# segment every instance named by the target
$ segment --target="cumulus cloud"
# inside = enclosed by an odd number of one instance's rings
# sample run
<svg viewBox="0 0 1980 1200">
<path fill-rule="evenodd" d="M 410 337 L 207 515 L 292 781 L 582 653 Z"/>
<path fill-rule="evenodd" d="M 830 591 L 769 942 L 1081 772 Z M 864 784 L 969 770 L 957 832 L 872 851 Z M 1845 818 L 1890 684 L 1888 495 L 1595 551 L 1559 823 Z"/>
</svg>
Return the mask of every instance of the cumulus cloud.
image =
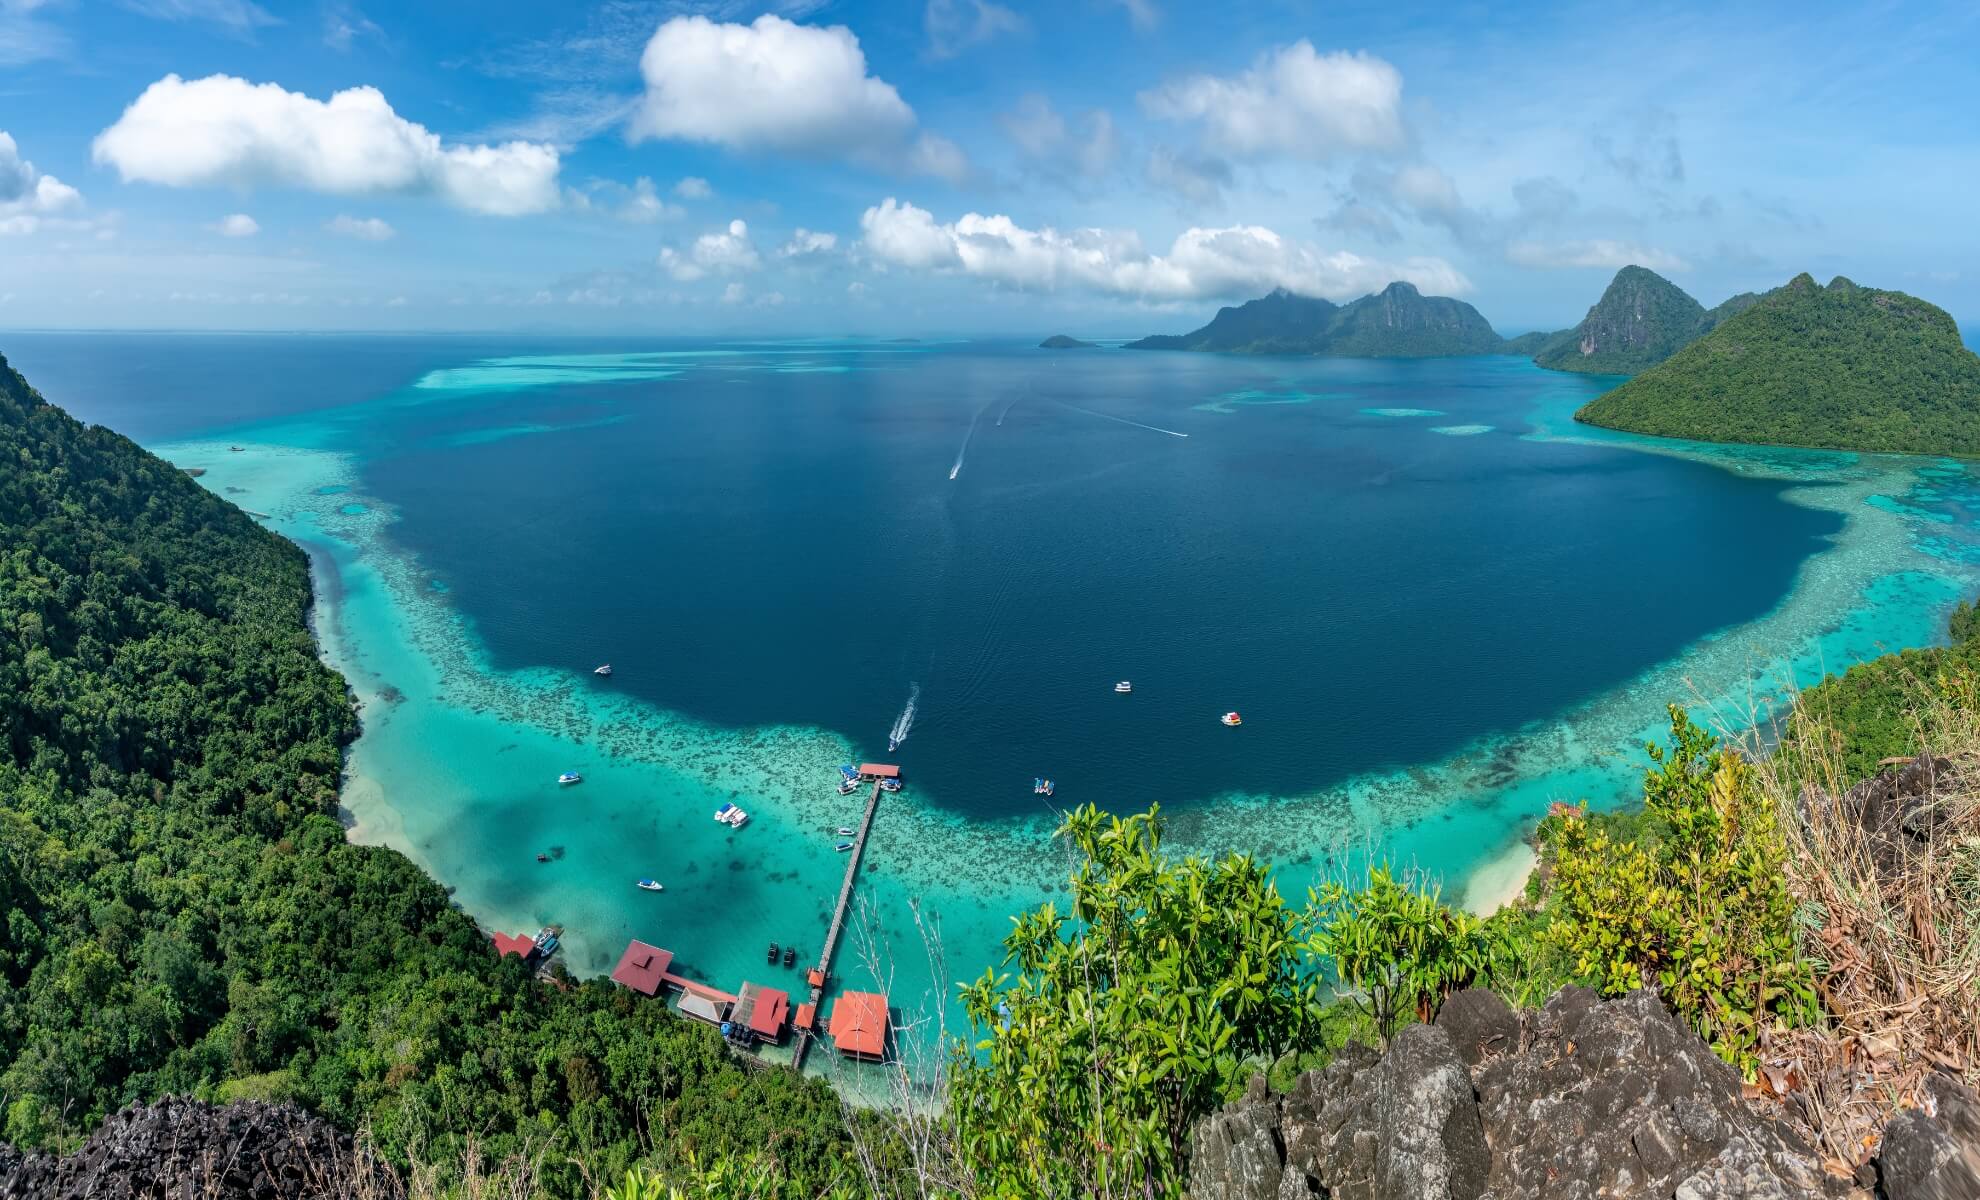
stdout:
<svg viewBox="0 0 1980 1200">
<path fill-rule="evenodd" d="M 1142 106 L 1153 117 L 1199 123 L 1223 152 L 1240 157 L 1291 157 L 1322 161 L 1345 151 L 1378 151 L 1399 149 L 1409 140 L 1401 109 L 1402 76 L 1390 63 L 1362 52 L 1321 54 L 1305 39 L 1262 55 L 1250 69 L 1231 77 L 1202 74 L 1175 80 L 1140 95 Z"/>
<path fill-rule="evenodd" d="M 35 232 L 44 221 L 81 208 L 82 196 L 75 188 L 37 170 L 33 163 L 21 157 L 16 142 L 6 131 L 0 131 L 0 234 L 23 234 Z"/>
<path fill-rule="evenodd" d="M 1278 286 L 1306 295 L 1343 299 L 1368 293 L 1400 278 L 1436 294 L 1453 295 L 1470 291 L 1469 281 L 1447 262 L 1432 257 L 1383 262 L 1340 251 L 1330 253 L 1290 241 L 1263 227 L 1190 228 L 1178 236 L 1165 254 L 1149 254 L 1134 233 L 1096 229 L 1025 229 L 1006 216 L 969 213 L 951 223 L 938 223 L 929 212 L 890 197 L 862 215 L 863 245 L 876 260 L 903 268 L 954 272 L 1026 291 L 1080 290 L 1145 301 L 1168 301 L 1255 294 Z"/>
<path fill-rule="evenodd" d="M 712 144 L 743 151 L 768 151 L 812 158 L 843 158 L 892 169 L 959 178 L 967 166 L 958 150 L 946 140 L 917 131 L 917 116 L 892 85 L 870 74 L 857 37 L 844 26 L 812 27 L 766 13 L 749 25 L 716 22 L 701 16 L 676 17 L 662 24 L 647 45 L 640 64 L 646 90 L 628 126 L 631 140 L 674 139 Z"/>
<path fill-rule="evenodd" d="M 326 231 L 343 236 L 370 241 L 383 241 L 392 238 L 396 232 L 391 225 L 379 218 L 358 218 L 347 215 L 338 215 L 325 225 Z"/>
<path fill-rule="evenodd" d="M 928 0 L 923 17 L 930 57 L 939 58 L 952 57 L 971 46 L 992 40 L 1000 35 L 1026 32 L 1028 25 L 1024 18 L 1009 8 L 986 0 Z"/>
<path fill-rule="evenodd" d="M 517 140 L 497 145 L 448 144 L 422 126 L 398 116 L 377 88 L 357 87 L 334 93 L 328 101 L 222 74 L 190 81 L 171 74 L 150 86 L 92 145 L 94 161 L 114 167 L 122 178 L 176 187 L 281 185 L 340 195 L 391 193 L 436 195 L 466 210 L 496 215 L 521 215 L 556 207 L 559 152 L 550 145 Z"/>
<path fill-rule="evenodd" d="M 676 196 L 685 199 L 704 199 L 712 196 L 712 189 L 707 180 L 699 177 L 689 176 L 683 178 L 676 183 L 673 190 Z"/>
<path fill-rule="evenodd" d="M 642 176 L 637 178 L 630 194 L 618 214 L 622 219 L 638 223 L 647 223 L 684 216 L 684 211 L 678 206 L 667 203 L 660 198 L 655 184 L 650 178 Z"/>
<path fill-rule="evenodd" d="M 1221 205 L 1224 189 L 1232 183 L 1232 173 L 1228 164 L 1217 158 L 1180 152 L 1166 146 L 1157 146 L 1149 155 L 1146 170 L 1148 183 L 1180 198 L 1188 208 L 1213 208 Z"/>
<path fill-rule="evenodd" d="M 779 257 L 797 259 L 814 257 L 832 252 L 837 246 L 837 236 L 833 233 L 812 231 L 801 226 L 794 230 L 791 239 L 778 251 Z"/>
<path fill-rule="evenodd" d="M 260 232 L 261 227 L 249 214 L 235 213 L 224 217 L 209 227 L 212 231 L 231 238 L 241 238 L 252 237 Z"/>
<path fill-rule="evenodd" d="M 1685 260 L 1671 253 L 1633 243 L 1605 238 L 1551 243 L 1529 240 L 1518 241 L 1507 246 L 1506 259 L 1516 265 L 1544 269 L 1589 268 L 1613 269 L 1634 264 L 1658 271 L 1685 271 L 1689 265 Z"/>
<path fill-rule="evenodd" d="M 704 234 L 685 250 L 662 248 L 657 264 L 679 282 L 692 282 L 714 273 L 734 273 L 754 271 L 761 265 L 761 260 L 749 237 L 747 224 L 741 219 L 731 220 L 725 231 Z"/>
</svg>

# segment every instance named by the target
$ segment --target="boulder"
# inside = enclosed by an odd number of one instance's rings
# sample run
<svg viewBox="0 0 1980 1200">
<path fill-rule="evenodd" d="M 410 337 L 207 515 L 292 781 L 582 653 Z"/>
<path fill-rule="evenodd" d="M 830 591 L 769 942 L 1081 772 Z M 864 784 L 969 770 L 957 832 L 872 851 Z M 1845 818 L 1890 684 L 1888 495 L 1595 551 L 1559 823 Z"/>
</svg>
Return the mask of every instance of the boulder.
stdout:
<svg viewBox="0 0 1980 1200">
<path fill-rule="evenodd" d="M 1266 1200 L 1278 1196 L 1323 1196 L 1331 1200 L 1595 1200 L 1600 1196 L 1662 1200 L 1782 1200 L 1849 1195 L 1850 1184 L 1822 1173 L 1817 1155 L 1790 1127 L 1742 1098 L 1741 1079 L 1646 991 L 1604 1002 L 1586 989 L 1568 988 L 1540 1009 L 1516 1015 L 1494 995 L 1464 992 L 1447 1001 L 1435 1025 L 1405 1028 L 1383 1053 L 1350 1046 L 1323 1070 L 1303 1074 L 1284 1097 L 1257 1092 L 1199 1125 L 1200 1145 L 1216 1145 L 1211 1162 L 1192 1162 L 1190 1195 L 1197 1200 Z"/>
<path fill-rule="evenodd" d="M 177 1200 L 181 1197 L 214 1200 L 400 1200 L 404 1193 L 392 1171 L 356 1149 L 349 1135 L 295 1105 L 252 1102 L 216 1106 L 188 1099 L 168 1098 L 147 1106 L 131 1106 L 109 1117 L 74 1154 L 61 1158 L 38 1154 L 22 1156 L 0 1146 L 0 1200 Z"/>
<path fill-rule="evenodd" d="M 1928 1079 L 1924 1088 L 1926 1104 L 1899 1113 L 1887 1124 L 1876 1165 L 1883 1200 L 1965 1200 L 1980 1196 L 1980 1098 L 1948 1075 L 1936 1074 Z"/>
</svg>

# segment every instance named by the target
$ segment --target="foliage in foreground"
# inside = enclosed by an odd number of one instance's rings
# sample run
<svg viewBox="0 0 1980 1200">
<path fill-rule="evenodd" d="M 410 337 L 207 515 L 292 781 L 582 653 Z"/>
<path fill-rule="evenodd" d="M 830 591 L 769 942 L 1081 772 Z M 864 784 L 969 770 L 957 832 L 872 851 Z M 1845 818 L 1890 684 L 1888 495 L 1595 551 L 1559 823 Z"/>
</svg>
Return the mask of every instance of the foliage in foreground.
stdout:
<svg viewBox="0 0 1980 1200">
<path fill-rule="evenodd" d="M 1614 996 L 1654 983 L 1670 1006 L 1722 1057 L 1752 1075 L 1762 1040 L 1770 1030 L 1810 1024 L 1821 1016 L 1813 976 L 1796 943 L 1795 904 L 1784 873 L 1787 851 L 1772 801 L 1756 784 L 1752 766 L 1734 750 L 1721 746 L 1677 706 L 1670 707 L 1671 746 L 1652 745 L 1643 791 L 1645 810 L 1661 832 L 1654 842 L 1617 840 L 1588 822 L 1584 808 L 1566 808 L 1548 817 L 1547 841 L 1552 859 L 1551 924 L 1544 935 L 1575 957 L 1577 969 L 1598 979 L 1603 991 Z"/>
</svg>

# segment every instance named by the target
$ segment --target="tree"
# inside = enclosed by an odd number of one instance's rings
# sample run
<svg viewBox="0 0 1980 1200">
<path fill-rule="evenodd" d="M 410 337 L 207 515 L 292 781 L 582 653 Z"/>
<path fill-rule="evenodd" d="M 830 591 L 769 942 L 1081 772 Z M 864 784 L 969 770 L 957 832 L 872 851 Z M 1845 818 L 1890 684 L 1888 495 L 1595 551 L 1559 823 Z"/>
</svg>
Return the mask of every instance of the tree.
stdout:
<svg viewBox="0 0 1980 1200">
<path fill-rule="evenodd" d="M 1058 832 L 1081 858 L 1072 876 L 1072 910 L 1063 916 L 1049 903 L 1017 919 L 1005 942 L 1011 974 L 989 971 L 962 990 L 962 1001 L 980 1040 L 956 1053 L 948 1093 L 962 1165 L 984 1191 L 1016 1195 L 1181 1195 L 1186 1140 L 1193 1121 L 1234 1094 L 1256 1065 L 1300 1044 L 1315 1019 L 1315 975 L 1301 959 L 1300 915 L 1287 908 L 1264 867 L 1248 857 L 1171 862 L 1162 855 L 1160 808 L 1123 819 L 1087 807 L 1070 814 Z"/>
<path fill-rule="evenodd" d="M 1496 941 L 1485 922 L 1442 904 L 1435 886 L 1427 894 L 1403 884 L 1386 864 L 1370 869 L 1366 888 L 1351 891 L 1340 883 L 1329 883 L 1313 896 L 1312 950 L 1332 963 L 1339 981 L 1350 988 L 1386 1044 L 1407 1015 L 1428 1023 L 1450 994 L 1485 975 L 1495 955 Z"/>
</svg>

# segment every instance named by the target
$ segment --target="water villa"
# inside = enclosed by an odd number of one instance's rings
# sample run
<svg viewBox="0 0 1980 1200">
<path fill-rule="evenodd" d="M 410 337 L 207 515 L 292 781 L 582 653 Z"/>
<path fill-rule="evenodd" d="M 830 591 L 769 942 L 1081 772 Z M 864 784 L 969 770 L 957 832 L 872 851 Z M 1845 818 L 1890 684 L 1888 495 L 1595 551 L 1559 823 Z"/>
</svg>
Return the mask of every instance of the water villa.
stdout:
<svg viewBox="0 0 1980 1200">
<path fill-rule="evenodd" d="M 889 1028 L 888 1002 L 886 996 L 875 993 L 847 992 L 840 996 L 830 1017 L 828 1030 L 836 1048 L 843 1055 L 859 1060 L 879 1061 L 884 1054 Z"/>
<path fill-rule="evenodd" d="M 674 954 L 670 951 L 651 946 L 639 940 L 632 940 L 611 975 L 613 981 L 649 997 L 656 995 L 669 978 L 668 971 Z"/>
<path fill-rule="evenodd" d="M 790 1010 L 790 995 L 784 990 L 745 982 L 728 1016 L 731 1029 L 725 1031 L 738 1040 L 759 1040 L 774 1043 L 781 1042 Z"/>
</svg>

